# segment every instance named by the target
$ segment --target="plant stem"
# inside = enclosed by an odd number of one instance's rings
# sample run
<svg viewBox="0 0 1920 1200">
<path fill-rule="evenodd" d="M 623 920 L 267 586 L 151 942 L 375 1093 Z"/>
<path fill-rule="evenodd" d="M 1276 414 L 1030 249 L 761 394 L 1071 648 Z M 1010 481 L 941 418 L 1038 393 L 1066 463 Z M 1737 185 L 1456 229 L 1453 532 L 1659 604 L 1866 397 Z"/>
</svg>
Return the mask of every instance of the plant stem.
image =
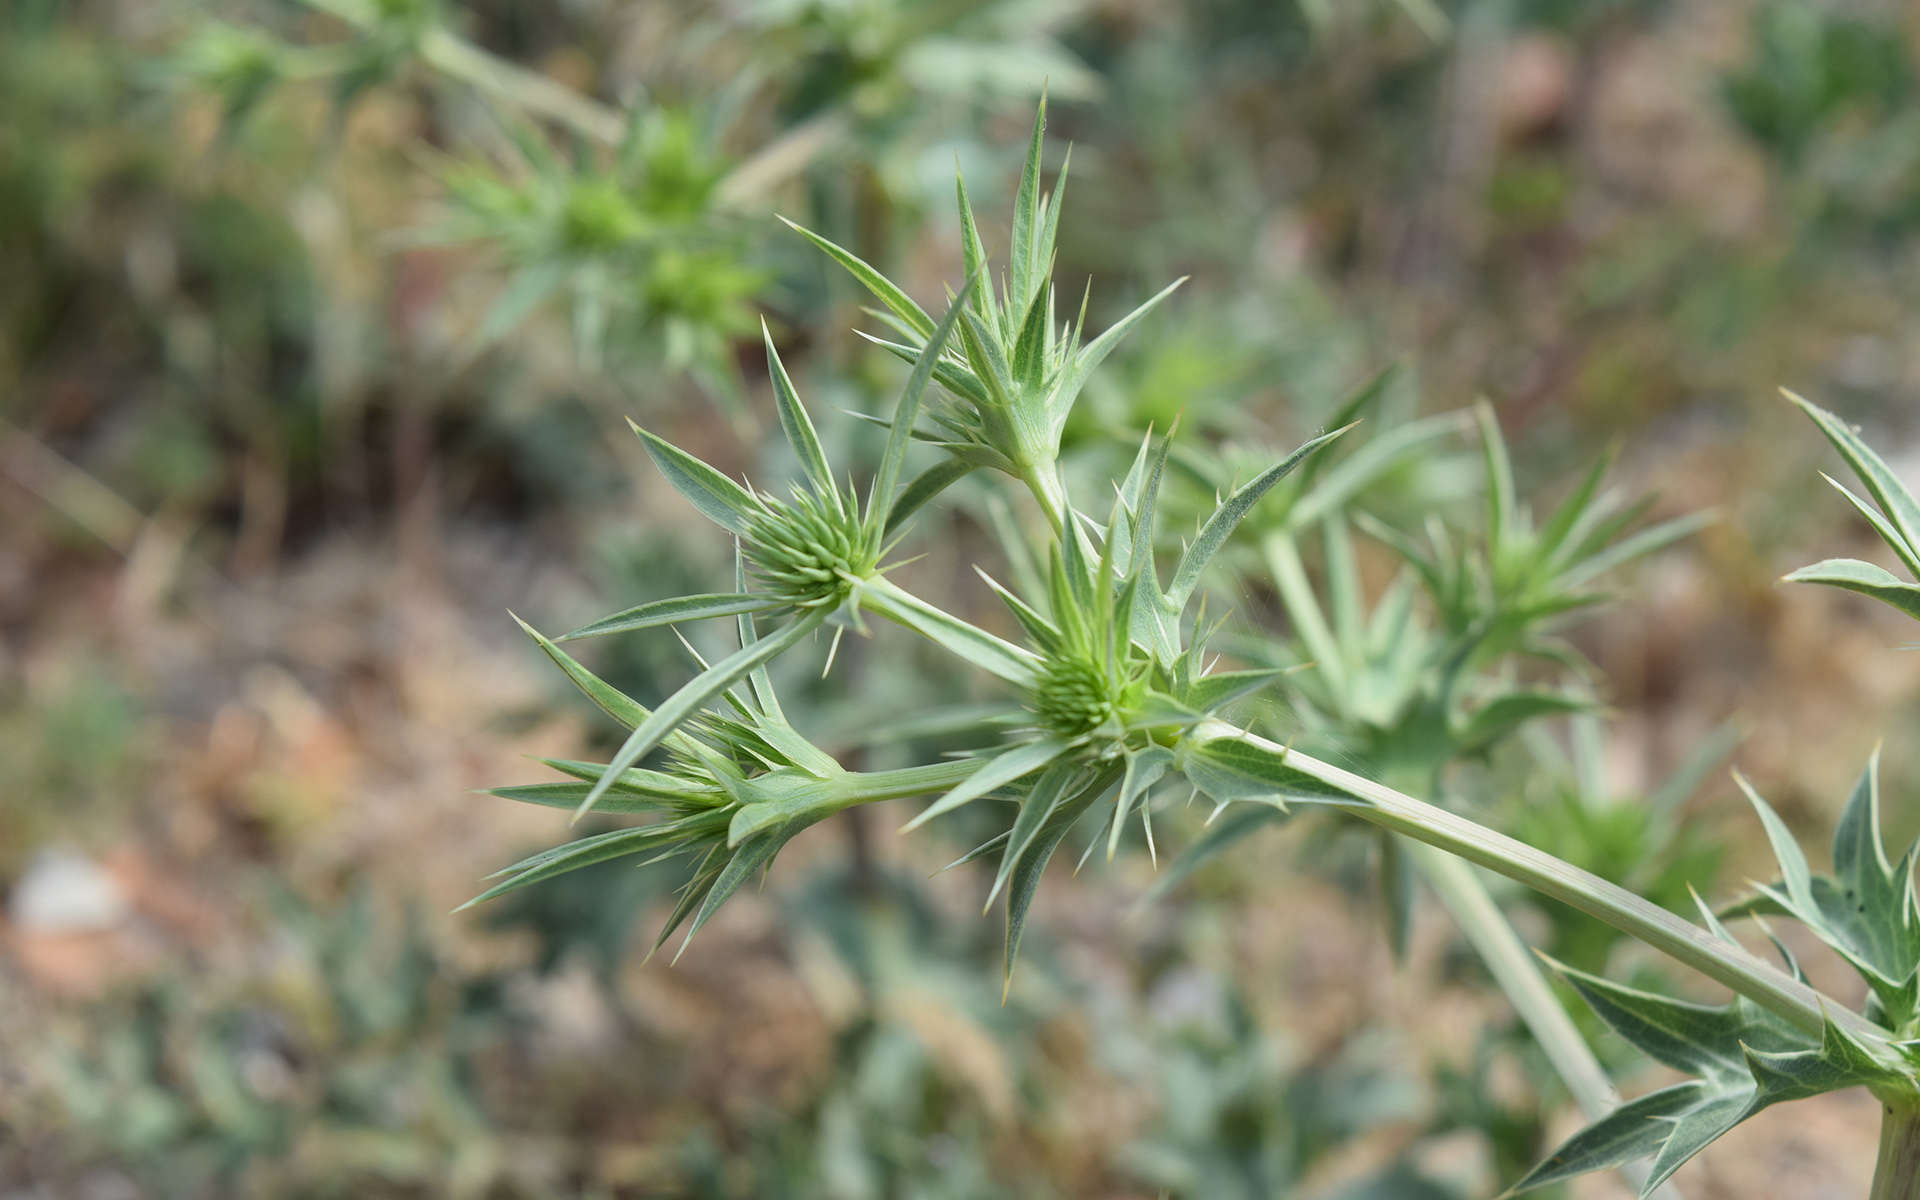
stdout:
<svg viewBox="0 0 1920 1200">
<path fill-rule="evenodd" d="M 1064 535 L 1068 529 L 1067 514 L 1072 511 L 1056 469 L 1026 465 L 1021 468 L 1019 477 L 1036 501 L 1049 522 L 1056 538 Z"/>
<path fill-rule="evenodd" d="M 1465 861 L 1428 844 L 1413 846 L 1415 861 L 1425 879 L 1521 1017 L 1586 1116 L 1596 1119 L 1618 1107 L 1619 1096 L 1560 1002 L 1538 970 L 1536 961 Z"/>
<path fill-rule="evenodd" d="M 1869 1200 L 1920 1200 L 1920 1107 L 1907 1104 L 1899 1106 L 1888 1105 L 1884 1108 L 1879 1152 Z"/>
<path fill-rule="evenodd" d="M 1829 1019 L 1873 1049 L 1886 1046 L 1887 1032 L 1852 1010 L 1763 961 L 1736 944 L 1721 939 L 1633 893 L 1526 844 L 1467 819 L 1221 721 L 1209 721 L 1191 735 L 1198 741 L 1233 739 L 1277 756 L 1293 771 L 1329 785 L 1363 803 L 1346 811 L 1372 824 L 1415 839 L 1495 871 L 1603 921 L 1730 988 L 1805 1031 L 1819 1036 Z"/>
<path fill-rule="evenodd" d="M 446 30 L 437 28 L 425 31 L 418 46 L 421 58 L 436 70 L 533 113 L 555 121 L 591 139 L 614 146 L 623 138 L 627 124 L 626 115 L 546 76 L 525 69 L 480 48 Z"/>
<path fill-rule="evenodd" d="M 745 209 L 760 201 L 766 192 L 780 182 L 802 170 L 826 148 L 846 135 L 850 123 L 843 112 L 828 110 L 789 128 L 732 169 L 716 184 L 715 199 L 722 208 Z"/>
<path fill-rule="evenodd" d="M 982 765 L 978 759 L 957 759 L 883 771 L 849 772 L 844 778 L 849 804 L 856 804 L 905 798 L 948 790 L 969 778 Z"/>
<path fill-rule="evenodd" d="M 1465 860 L 1430 845 L 1413 845 L 1416 866 L 1515 1009 L 1580 1108 L 1591 1121 L 1611 1113 L 1621 1102 L 1605 1071 L 1540 970 L 1539 965 Z M 1647 1163 L 1633 1162 L 1616 1168 L 1638 1189 L 1650 1174 Z M 1679 1192 L 1668 1183 L 1653 1194 L 1663 1200 L 1683 1200 Z"/>
<path fill-rule="evenodd" d="M 1039 661 L 1032 652 L 980 629 L 902 589 L 884 576 L 877 576 L 860 582 L 859 602 L 862 608 L 910 629 L 975 666 L 1021 687 L 1032 684 Z"/>
</svg>

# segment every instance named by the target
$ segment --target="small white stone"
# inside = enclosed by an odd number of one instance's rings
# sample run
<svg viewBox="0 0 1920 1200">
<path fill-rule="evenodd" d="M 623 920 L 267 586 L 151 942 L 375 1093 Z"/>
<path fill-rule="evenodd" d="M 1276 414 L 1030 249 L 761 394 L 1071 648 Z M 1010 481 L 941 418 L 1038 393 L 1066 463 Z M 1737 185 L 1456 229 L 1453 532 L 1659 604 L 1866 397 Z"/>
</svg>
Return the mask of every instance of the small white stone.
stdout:
<svg viewBox="0 0 1920 1200">
<path fill-rule="evenodd" d="M 12 889 L 9 912 L 13 924 L 22 931 L 50 934 L 92 932 L 114 927 L 125 918 L 130 904 L 118 881 L 94 861 L 67 849 L 48 849 L 39 853 Z"/>
</svg>

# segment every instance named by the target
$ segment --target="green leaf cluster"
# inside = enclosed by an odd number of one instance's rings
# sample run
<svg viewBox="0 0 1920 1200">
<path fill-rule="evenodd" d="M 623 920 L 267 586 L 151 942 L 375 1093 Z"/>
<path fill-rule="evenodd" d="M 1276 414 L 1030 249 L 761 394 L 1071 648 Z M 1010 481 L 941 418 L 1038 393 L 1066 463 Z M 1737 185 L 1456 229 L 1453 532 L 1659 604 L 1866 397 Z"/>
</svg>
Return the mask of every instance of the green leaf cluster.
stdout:
<svg viewBox="0 0 1920 1200">
<path fill-rule="evenodd" d="M 1755 897 L 1718 915 L 1702 906 L 1701 919 L 1718 938 L 1734 941 L 1721 922 L 1736 916 L 1783 915 L 1797 920 L 1853 967 L 1870 988 L 1867 1017 L 1887 1032 L 1887 1043 L 1872 1046 L 1828 1020 L 1818 1038 L 1740 998 L 1719 1007 L 1697 1005 L 1634 989 L 1561 965 L 1560 972 L 1607 1025 L 1648 1056 L 1693 1078 L 1636 1099 L 1572 1137 L 1513 1188 L 1514 1194 L 1648 1156 L 1654 1165 L 1641 1194 L 1647 1195 L 1694 1155 L 1742 1122 L 1770 1105 L 1862 1085 L 1887 1100 L 1909 1105 L 1920 1098 L 1920 1058 L 1914 1054 L 1920 965 L 1920 906 L 1914 890 L 1914 847 L 1891 862 L 1881 834 L 1877 755 L 1853 791 L 1832 839 L 1833 873 L 1813 875 L 1803 851 L 1773 809 L 1740 779 L 1766 830 L 1782 874 L 1777 882 L 1757 886 Z M 1775 939 L 1796 978 L 1801 973 L 1790 952 Z"/>
<path fill-rule="evenodd" d="M 1920 581 L 1920 501 L 1852 427 L 1833 414 L 1789 392 L 1787 396 L 1816 423 L 1853 470 L 1871 498 L 1871 503 L 1829 476 L 1822 476 L 1855 507 L 1913 577 Z M 1786 579 L 1841 588 L 1876 598 L 1920 620 L 1920 582 L 1905 582 L 1883 567 L 1853 559 L 1829 559 L 1793 572 Z"/>
<path fill-rule="evenodd" d="M 1014 202 L 1008 263 L 997 290 L 983 282 L 962 307 L 957 337 L 935 361 L 935 377 L 947 394 L 927 407 L 928 428 L 914 430 L 914 436 L 937 445 L 968 467 L 997 469 L 1029 484 L 1058 525 L 1061 515 L 1056 466 L 1067 421 L 1090 375 L 1131 329 L 1183 282 L 1177 280 L 1090 341 L 1085 340 L 1086 294 L 1073 321 L 1062 321 L 1051 273 L 1068 169 L 1064 163 L 1051 193 L 1041 189 L 1046 100 L 1041 99 Z M 905 291 L 860 257 L 808 229 L 792 226 L 845 268 L 883 307 L 867 310 L 893 337 L 871 339 L 908 362 L 919 359 L 934 333 L 935 321 Z M 964 267 L 969 278 L 989 279 L 990 265 L 963 182 L 956 178 Z"/>
</svg>

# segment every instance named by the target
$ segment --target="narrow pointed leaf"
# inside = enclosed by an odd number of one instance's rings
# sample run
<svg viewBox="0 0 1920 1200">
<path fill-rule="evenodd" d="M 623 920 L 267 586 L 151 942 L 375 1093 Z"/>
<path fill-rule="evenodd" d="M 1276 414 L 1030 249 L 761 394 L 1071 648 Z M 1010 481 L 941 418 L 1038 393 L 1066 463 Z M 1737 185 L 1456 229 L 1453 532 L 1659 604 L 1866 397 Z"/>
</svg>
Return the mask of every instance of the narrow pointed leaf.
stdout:
<svg viewBox="0 0 1920 1200">
<path fill-rule="evenodd" d="M 1549 960 L 1603 1021 L 1633 1045 L 1665 1066 L 1712 1079 L 1736 1078 L 1745 1074 L 1741 1021 L 1732 1008 L 1704 1006 L 1676 1000 L 1609 981 Z"/>
<path fill-rule="evenodd" d="M 1035 273 L 1036 269 L 1035 223 L 1038 207 L 1042 150 L 1046 121 L 1046 103 L 1043 95 L 1037 108 L 1030 138 L 1029 150 L 1016 192 L 1012 222 L 1012 242 L 1010 252 L 1010 299 L 1012 308 L 1008 315 L 1009 319 L 1026 308 L 1036 287 Z"/>
<path fill-rule="evenodd" d="M 1194 681 L 1181 698 L 1184 703 L 1199 711 L 1211 713 L 1245 697 L 1263 690 L 1275 680 L 1286 673 L 1285 668 L 1257 668 L 1212 673 Z"/>
<path fill-rule="evenodd" d="M 1796 906 L 1809 915 L 1817 914 L 1817 905 L 1813 893 L 1810 869 L 1804 854 L 1790 831 L 1772 807 L 1755 791 L 1744 777 L 1736 772 L 1734 779 L 1759 815 L 1777 862 L 1781 868 L 1786 894 Z"/>
<path fill-rule="evenodd" d="M 782 221 L 837 261 L 892 312 L 923 337 L 930 335 L 936 323 L 915 301 L 864 260 L 825 238 L 781 216 Z"/>
<path fill-rule="evenodd" d="M 680 948 L 674 956 L 676 961 L 697 933 L 727 899 L 756 872 L 768 865 L 790 836 L 777 832 L 761 835 L 733 850 L 724 867 L 707 891 L 689 926 Z"/>
<path fill-rule="evenodd" d="M 584 799 L 592 784 L 585 781 L 570 781 L 508 786 L 488 789 L 487 794 L 501 798 L 549 807 L 573 809 Z M 660 806 L 658 799 L 649 796 L 637 795 L 615 787 L 598 804 L 599 811 L 613 813 L 639 813 L 656 811 Z"/>
<path fill-rule="evenodd" d="M 454 911 L 460 911 L 537 882 L 597 863 L 642 852 L 658 845 L 672 837 L 674 830 L 668 825 L 649 825 L 636 828 L 618 830 L 579 839 L 546 852 L 517 866 L 516 873 L 466 902 Z"/>
<path fill-rule="evenodd" d="M 1046 767 L 1066 751 L 1066 744 L 1058 739 L 1042 739 L 1013 747 L 986 761 L 974 775 L 945 794 L 932 805 L 902 827 L 910 831 L 937 817 Z"/>
<path fill-rule="evenodd" d="M 959 458 L 950 457 L 927 469 L 911 480 L 895 499 L 889 509 L 884 534 L 890 536 L 902 529 L 919 510 L 949 487 L 974 471 L 975 465 Z"/>
<path fill-rule="evenodd" d="M 1045 365 L 1045 340 L 1048 329 L 1048 289 L 1043 285 L 1031 302 L 1018 332 L 1010 364 L 1011 374 L 1015 382 L 1027 390 L 1036 389 L 1041 382 Z"/>
<path fill-rule="evenodd" d="M 784 432 L 813 488 L 822 496 L 838 495 L 836 484 L 817 433 L 780 358 L 764 319 L 762 327 L 770 376 L 774 386 L 778 415 Z"/>
<path fill-rule="evenodd" d="M 1302 445 L 1285 459 L 1266 470 L 1230 495 L 1207 520 L 1181 559 L 1167 593 L 1176 609 L 1183 607 L 1197 585 L 1203 570 L 1252 507 L 1264 494 L 1314 452 L 1347 432 L 1353 426 L 1346 426 L 1315 437 Z"/>
<path fill-rule="evenodd" d="M 655 465 L 674 487 L 705 516 L 738 536 L 745 534 L 749 518 L 759 511 L 760 505 L 744 487 L 714 468 L 630 421 L 635 433 L 641 437 Z"/>
<path fill-rule="evenodd" d="M 551 640 L 514 615 L 514 620 L 585 695 L 610 716 L 629 729 L 639 726 L 651 715 L 649 710 L 588 671 Z"/>
<path fill-rule="evenodd" d="M 926 387 L 957 319 L 964 313 L 966 297 L 978 281 L 970 278 L 951 303 L 948 310 L 923 347 L 894 412 L 889 438 L 869 494 L 866 522 L 877 531 L 885 528 L 888 509 L 903 465 Z"/>
<path fill-rule="evenodd" d="M 1185 276 L 1167 286 L 1137 307 L 1076 353 L 1061 374 L 1061 380 L 1055 387 L 1050 417 L 1057 423 L 1064 420 L 1071 405 L 1093 372 L 1137 323 L 1187 281 Z"/>
<path fill-rule="evenodd" d="M 679 597 L 642 604 L 588 624 L 556 639 L 561 642 L 709 618 L 765 611 L 779 606 L 779 602 L 766 596 L 741 593 L 719 593 Z"/>
<path fill-rule="evenodd" d="M 1786 397 L 1800 407 L 1820 428 L 1853 469 L 1905 542 L 1911 556 L 1920 557 L 1920 502 L 1877 453 L 1861 439 L 1852 427 L 1832 413 L 1788 391 Z"/>
<path fill-rule="evenodd" d="M 1037 661 L 1030 652 L 976 627 L 892 585 L 884 578 L 868 582 L 861 593 L 863 607 L 918 633 L 979 668 L 1019 686 L 1028 686 L 1034 681 Z"/>
<path fill-rule="evenodd" d="M 1032 903 L 1047 864 L 1067 834 L 1111 781 L 1111 772 L 1055 808 L 1012 873 L 1008 889 L 1006 935 L 1003 970 L 1009 983 Z"/>
<path fill-rule="evenodd" d="M 1591 556 L 1564 574 L 1562 583 L 1567 587 L 1579 587 L 1618 567 L 1654 552 L 1697 532 L 1717 519 L 1717 514 L 1707 511 L 1677 517 L 1640 531 Z"/>
<path fill-rule="evenodd" d="M 963 178 L 956 169 L 956 197 L 962 232 L 963 270 L 969 278 L 988 279 L 988 259 L 978 231 L 973 210 L 969 200 Z M 997 326 L 998 320 L 992 287 L 983 284 L 974 295 L 974 302 L 992 324 Z"/>
<path fill-rule="evenodd" d="M 1822 477 L 1845 497 L 1870 525 L 1879 537 L 1893 549 L 1911 574 L 1920 579 L 1920 548 L 1910 544 L 1882 513 L 1842 484 L 1822 472 Z"/>
<path fill-rule="evenodd" d="M 742 648 L 703 672 L 672 695 L 631 733 L 576 813 L 575 820 L 591 810 L 622 770 L 634 765 L 705 706 L 759 666 L 806 638 L 823 623 L 827 614 L 815 610 L 756 643 Z"/>
<path fill-rule="evenodd" d="M 1023 800 L 1010 831 L 1010 836 L 995 878 L 989 890 L 985 903 L 989 908 L 1043 827 L 1061 804 L 1075 794 L 1071 788 L 1081 770 L 1070 761 L 1054 761 L 1044 772 Z"/>
<path fill-rule="evenodd" d="M 1850 559 L 1830 559 L 1793 572 L 1784 578 L 1789 582 L 1812 583 L 1836 587 L 1866 595 L 1889 604 L 1910 616 L 1920 620 L 1920 585 L 1906 583 L 1878 565 Z"/>
<path fill-rule="evenodd" d="M 1124 766 L 1122 780 L 1116 796 L 1116 805 L 1108 839 L 1107 856 L 1110 861 L 1115 857 L 1124 824 L 1136 804 L 1140 802 L 1173 764 L 1172 751 L 1156 745 L 1128 755 Z"/>
<path fill-rule="evenodd" d="M 1612 1168 L 1655 1154 L 1666 1139 L 1674 1117 L 1700 1103 L 1709 1089 L 1702 1081 L 1691 1080 L 1634 1099 L 1572 1136 L 1510 1189 L 1505 1196 L 1514 1196 L 1594 1171 Z"/>
</svg>

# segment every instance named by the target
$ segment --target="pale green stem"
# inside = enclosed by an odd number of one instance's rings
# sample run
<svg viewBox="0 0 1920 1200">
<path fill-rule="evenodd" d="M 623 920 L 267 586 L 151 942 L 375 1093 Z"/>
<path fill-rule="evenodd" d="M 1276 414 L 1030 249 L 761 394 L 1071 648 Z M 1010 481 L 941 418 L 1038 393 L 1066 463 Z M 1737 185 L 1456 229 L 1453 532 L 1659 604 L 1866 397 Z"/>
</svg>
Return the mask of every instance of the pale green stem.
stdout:
<svg viewBox="0 0 1920 1200">
<path fill-rule="evenodd" d="M 1879 1152 L 1869 1200 L 1920 1200 L 1920 1106 L 1884 1106 Z"/>
<path fill-rule="evenodd" d="M 1465 860 L 1431 845 L 1414 845 L 1414 860 L 1423 876 L 1513 1006 L 1584 1114 L 1594 1121 L 1612 1112 L 1621 1102 L 1606 1073 L 1540 970 L 1538 959 L 1526 947 Z M 1647 1164 L 1635 1162 L 1617 1168 L 1638 1189 L 1650 1174 Z M 1670 1183 L 1653 1194 L 1663 1200 L 1684 1200 Z"/>
<path fill-rule="evenodd" d="M 905 798 L 948 790 L 967 780 L 982 765 L 979 759 L 956 759 L 947 761 L 890 770 L 859 772 L 850 772 L 844 777 L 849 805 Z"/>
<path fill-rule="evenodd" d="M 976 627 L 913 595 L 882 575 L 860 581 L 858 597 L 860 609 L 874 613 L 920 634 L 967 662 L 1018 686 L 1032 685 L 1040 660 L 1030 651 Z"/>
<path fill-rule="evenodd" d="M 1427 844 L 1412 847 L 1421 874 L 1513 1005 L 1582 1110 L 1591 1118 L 1602 1117 L 1617 1107 L 1620 1097 L 1540 971 L 1533 956 L 1464 860 Z"/>
<path fill-rule="evenodd" d="M 715 197 L 721 208 L 740 209 L 751 207 L 776 185 L 801 171 L 828 147 L 845 136 L 849 128 L 849 122 L 844 112 L 828 110 L 789 128 L 730 171 L 716 186 Z"/>
<path fill-rule="evenodd" d="M 1470 820 L 1220 721 L 1210 721 L 1193 731 L 1196 741 L 1236 739 L 1281 757 L 1291 769 L 1339 789 L 1363 803 L 1345 810 L 1372 824 L 1409 837 L 1488 868 L 1603 921 L 1730 988 L 1805 1031 L 1819 1036 L 1828 1018 L 1874 1049 L 1886 1045 L 1887 1032 L 1839 1003 L 1735 945 L 1610 882 Z"/>
<path fill-rule="evenodd" d="M 430 66 L 485 93 L 499 97 L 527 111 L 555 121 L 595 141 L 616 146 L 626 134 L 626 115 L 546 76 L 525 69 L 492 54 L 443 29 L 426 30 L 419 44 L 420 57 Z"/>
<path fill-rule="evenodd" d="M 1056 537 L 1063 536 L 1068 527 L 1067 516 L 1072 510 L 1056 468 L 1048 467 L 1023 466 L 1018 476 L 1033 496 L 1048 520 Z"/>
</svg>

